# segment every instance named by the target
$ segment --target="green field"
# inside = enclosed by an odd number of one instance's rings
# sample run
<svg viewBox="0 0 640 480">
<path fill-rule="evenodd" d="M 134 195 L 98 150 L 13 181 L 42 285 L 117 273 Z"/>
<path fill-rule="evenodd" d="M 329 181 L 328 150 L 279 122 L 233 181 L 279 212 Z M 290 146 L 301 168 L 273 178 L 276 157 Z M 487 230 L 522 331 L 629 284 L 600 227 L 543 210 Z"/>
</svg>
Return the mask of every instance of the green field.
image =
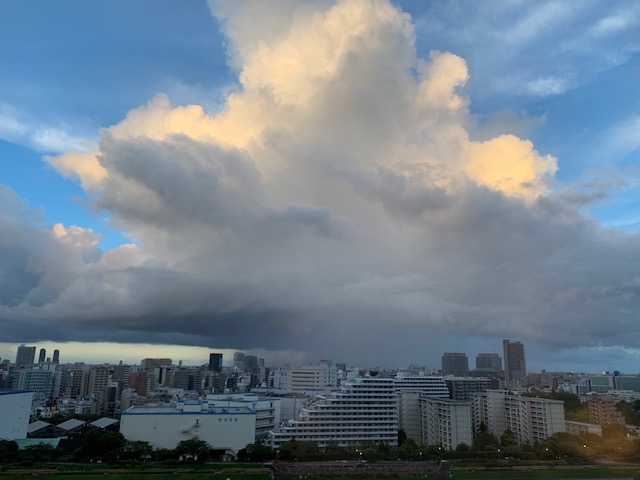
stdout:
<svg viewBox="0 0 640 480">
<path fill-rule="evenodd" d="M 224 465 L 228 468 L 214 470 L 208 469 L 156 469 L 141 471 L 114 470 L 61 472 L 42 470 L 10 470 L 0 474 L 0 479 L 13 480 L 32 480 L 36 477 L 60 480 L 104 480 L 108 478 L 115 480 L 173 480 L 194 479 L 227 480 L 270 480 L 270 474 L 266 469 L 258 468 L 253 472 Z M 506 469 L 482 469 L 452 470 L 452 480 L 478 480 L 572 479 L 631 479 L 640 473 L 640 465 L 627 468 L 597 468 L 590 467 L 566 469 L 557 468 L 545 469 L 536 468 Z M 365 471 L 352 474 L 343 474 L 339 473 L 327 475 L 314 474 L 302 475 L 305 480 L 346 480 L 376 478 L 395 480 L 416 480 L 420 478 L 419 474 L 386 473 L 380 474 Z M 297 479 L 298 474 L 290 474 L 290 479 Z M 432 472 L 428 478 L 435 480 Z"/>
</svg>

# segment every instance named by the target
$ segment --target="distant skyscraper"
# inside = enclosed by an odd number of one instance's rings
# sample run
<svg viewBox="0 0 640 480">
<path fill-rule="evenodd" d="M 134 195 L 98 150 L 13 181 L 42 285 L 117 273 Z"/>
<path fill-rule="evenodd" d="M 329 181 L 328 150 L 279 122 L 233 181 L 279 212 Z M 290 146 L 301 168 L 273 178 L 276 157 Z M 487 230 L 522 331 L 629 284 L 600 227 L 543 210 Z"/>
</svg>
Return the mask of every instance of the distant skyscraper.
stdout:
<svg viewBox="0 0 640 480">
<path fill-rule="evenodd" d="M 244 372 L 245 368 L 245 353 L 241 352 L 235 352 L 234 354 L 234 358 L 233 365 L 238 371 L 243 372 Z"/>
<path fill-rule="evenodd" d="M 28 347 L 23 344 L 17 348 L 16 362 L 15 363 L 16 368 L 20 368 L 22 366 L 28 365 L 32 365 L 35 359 L 36 347 Z"/>
<path fill-rule="evenodd" d="M 465 377 L 469 375 L 468 363 L 468 359 L 465 353 L 444 353 L 442 357 L 442 371 L 443 375 L 452 375 L 461 377 Z"/>
<path fill-rule="evenodd" d="M 208 370 L 210 371 L 217 372 L 221 372 L 222 368 L 223 354 L 221 353 L 210 353 Z"/>
<path fill-rule="evenodd" d="M 258 366 L 258 360 L 257 356 L 250 355 L 246 355 L 244 360 L 245 368 L 246 371 L 250 371 L 257 368 Z"/>
<path fill-rule="evenodd" d="M 479 353 L 476 357 L 476 369 L 487 370 L 502 371 L 502 362 L 499 354 L 495 353 Z"/>
<path fill-rule="evenodd" d="M 152 370 L 156 368 L 159 368 L 163 366 L 172 364 L 172 360 L 168 358 L 146 358 L 141 361 L 141 365 L 144 370 Z"/>
<path fill-rule="evenodd" d="M 53 355 L 53 360 L 51 361 L 55 364 L 58 364 L 59 362 L 59 350 L 57 349 L 55 349 Z"/>
<path fill-rule="evenodd" d="M 505 379 L 507 382 L 516 381 L 524 377 L 526 374 L 524 346 L 520 341 L 512 342 L 508 339 L 503 339 L 504 357 L 504 361 Z"/>
<path fill-rule="evenodd" d="M 39 352 L 39 358 L 38 363 L 44 363 L 46 358 L 46 350 L 45 348 L 41 348 Z"/>
</svg>

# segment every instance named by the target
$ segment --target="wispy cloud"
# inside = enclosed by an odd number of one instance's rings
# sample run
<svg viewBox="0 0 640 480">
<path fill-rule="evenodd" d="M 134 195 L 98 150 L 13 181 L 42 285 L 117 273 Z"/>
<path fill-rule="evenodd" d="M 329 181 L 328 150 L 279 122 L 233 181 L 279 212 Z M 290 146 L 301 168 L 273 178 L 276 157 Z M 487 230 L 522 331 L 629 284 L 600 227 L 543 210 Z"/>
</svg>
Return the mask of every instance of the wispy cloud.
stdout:
<svg viewBox="0 0 640 480">
<path fill-rule="evenodd" d="M 70 150 L 84 150 L 93 139 L 74 135 L 63 129 L 58 127 L 42 124 L 36 121 L 30 121 L 22 118 L 16 110 L 10 106 L 5 104 L 0 104 L 0 138 L 6 141 L 30 147 L 39 152 L 48 153 L 59 153 Z"/>
</svg>

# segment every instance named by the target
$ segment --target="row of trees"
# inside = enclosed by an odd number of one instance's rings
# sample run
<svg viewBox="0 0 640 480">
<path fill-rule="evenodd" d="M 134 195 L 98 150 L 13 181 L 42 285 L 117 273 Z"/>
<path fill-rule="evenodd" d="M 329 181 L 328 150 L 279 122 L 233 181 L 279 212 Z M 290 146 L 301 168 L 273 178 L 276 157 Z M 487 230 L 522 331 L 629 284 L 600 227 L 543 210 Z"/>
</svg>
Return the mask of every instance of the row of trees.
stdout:
<svg viewBox="0 0 640 480">
<path fill-rule="evenodd" d="M 120 433 L 91 430 L 86 435 L 80 447 L 75 450 L 74 457 L 78 460 L 102 460 L 108 462 L 114 462 L 120 460 L 131 460 L 140 461 L 155 460 L 159 461 L 172 460 L 183 460 L 197 462 L 203 462 L 209 460 L 211 447 L 207 442 L 199 439 L 182 440 L 175 449 L 154 449 L 150 443 L 145 441 L 129 441 Z M 63 456 L 65 452 L 60 448 L 56 448 L 45 442 L 28 446 L 21 452 L 16 441 L 0 440 L 0 463 L 9 463 L 24 460 L 28 460 L 38 462 L 55 460 Z"/>
<path fill-rule="evenodd" d="M 400 433 L 400 447 L 369 443 L 365 443 L 356 447 L 342 447 L 332 444 L 321 450 L 316 443 L 292 441 L 285 443 L 276 450 L 256 442 L 239 451 L 239 460 L 263 462 L 272 459 L 279 459 L 287 461 L 298 460 L 303 461 L 352 459 L 369 461 L 396 460 L 422 461 L 446 458 L 510 458 L 528 460 L 548 460 L 567 457 L 594 458 L 610 457 L 625 458 L 640 455 L 640 442 L 634 434 L 619 424 L 604 427 L 602 436 L 592 434 L 572 435 L 565 432 L 557 433 L 541 443 L 533 445 L 519 445 L 513 432 L 506 430 L 499 438 L 484 428 L 473 440 L 471 445 L 461 444 L 453 451 L 447 451 L 437 445 L 420 445 Z"/>
</svg>

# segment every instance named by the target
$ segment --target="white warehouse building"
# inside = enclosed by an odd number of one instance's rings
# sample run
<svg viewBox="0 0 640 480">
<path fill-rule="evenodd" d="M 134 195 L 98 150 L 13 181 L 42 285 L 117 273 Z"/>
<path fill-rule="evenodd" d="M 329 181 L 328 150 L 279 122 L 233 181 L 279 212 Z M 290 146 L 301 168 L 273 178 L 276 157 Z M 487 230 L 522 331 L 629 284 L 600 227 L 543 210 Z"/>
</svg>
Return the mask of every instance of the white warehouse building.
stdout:
<svg viewBox="0 0 640 480">
<path fill-rule="evenodd" d="M 156 448 L 175 448 L 180 441 L 196 438 L 207 442 L 213 449 L 230 451 L 235 454 L 247 445 L 255 442 L 256 420 L 256 413 L 247 407 L 212 407 L 205 401 L 178 402 L 177 407 L 132 407 L 122 413 L 120 423 L 120 431 L 128 441 L 147 441 Z"/>
<path fill-rule="evenodd" d="M 232 393 L 208 394 L 206 398 L 210 406 L 223 408 L 226 407 L 246 407 L 256 413 L 255 440 L 259 440 L 267 436 L 270 430 L 271 430 L 280 423 L 281 399 L 276 397 L 265 397 L 246 392 L 248 393 Z"/>
<path fill-rule="evenodd" d="M 10 440 L 23 439 L 27 437 L 27 431 L 29 423 L 33 396 L 33 392 L 27 391 L 8 391 L 6 392 L 0 392 L 0 439 Z"/>
</svg>

